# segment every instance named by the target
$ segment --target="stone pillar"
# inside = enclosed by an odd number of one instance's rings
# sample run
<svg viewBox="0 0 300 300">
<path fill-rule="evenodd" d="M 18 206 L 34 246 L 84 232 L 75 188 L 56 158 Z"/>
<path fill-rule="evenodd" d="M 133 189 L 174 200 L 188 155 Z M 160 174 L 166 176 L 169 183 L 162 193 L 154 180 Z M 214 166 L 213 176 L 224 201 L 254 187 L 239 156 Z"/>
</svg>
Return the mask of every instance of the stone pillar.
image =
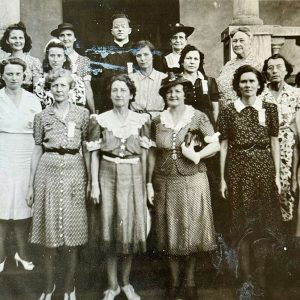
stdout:
<svg viewBox="0 0 300 300">
<path fill-rule="evenodd" d="M 259 18 L 259 0 L 234 0 L 233 3 L 233 19 L 231 23 L 231 25 L 262 25 L 263 21 Z"/>
<path fill-rule="evenodd" d="M 17 23 L 20 21 L 20 0 L 1 0 L 0 3 L 0 38 L 1 38 L 4 32 L 7 27 L 8 26 L 12 24 Z M 8 54 L 7 53 L 3 51 L 0 48 L 0 58 L 5 56 Z"/>
</svg>

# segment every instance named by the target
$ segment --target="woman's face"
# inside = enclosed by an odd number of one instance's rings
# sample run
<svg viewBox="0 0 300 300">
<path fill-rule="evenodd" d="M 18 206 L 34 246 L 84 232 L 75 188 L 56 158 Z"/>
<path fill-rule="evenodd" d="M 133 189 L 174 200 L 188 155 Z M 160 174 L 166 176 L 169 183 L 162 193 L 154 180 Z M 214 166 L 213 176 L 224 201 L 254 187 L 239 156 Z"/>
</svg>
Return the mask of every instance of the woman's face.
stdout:
<svg viewBox="0 0 300 300">
<path fill-rule="evenodd" d="M 50 67 L 54 70 L 57 70 L 62 68 L 65 61 L 66 61 L 66 57 L 64 49 L 56 47 L 53 47 L 48 50 L 48 59 Z"/>
<path fill-rule="evenodd" d="M 232 46 L 234 53 L 238 56 L 243 58 L 246 57 L 249 53 L 251 49 L 251 40 L 249 36 L 243 32 L 239 31 L 235 33 L 232 39 Z"/>
<path fill-rule="evenodd" d="M 127 85 L 124 81 L 121 81 L 117 80 L 112 83 L 111 90 L 111 98 L 114 107 L 125 107 L 127 108 L 129 104 L 129 101 L 133 98 Z"/>
<path fill-rule="evenodd" d="M 179 84 L 176 85 L 171 87 L 170 87 L 166 94 L 166 99 L 168 107 L 173 108 L 184 105 L 185 97 L 185 93 L 183 87 L 183 85 Z"/>
<path fill-rule="evenodd" d="M 287 72 L 284 60 L 281 58 L 277 58 L 275 59 L 271 59 L 268 61 L 267 72 L 266 70 L 268 80 L 272 83 L 279 83 L 284 82 L 285 77 L 287 74 Z"/>
<path fill-rule="evenodd" d="M 240 92 L 242 96 L 247 98 L 252 97 L 257 95 L 257 92 L 260 87 L 259 82 L 256 75 L 252 72 L 245 72 L 247 73 L 243 73 L 240 78 L 239 85 Z"/>
<path fill-rule="evenodd" d="M 183 61 L 183 66 L 184 72 L 192 74 L 193 73 L 197 73 L 200 63 L 200 55 L 198 51 L 192 50 L 194 51 L 189 51 L 186 55 Z"/>
<path fill-rule="evenodd" d="M 175 34 L 171 37 L 171 45 L 173 50 L 177 51 L 177 52 L 182 50 L 187 44 L 187 40 L 186 35 L 184 32 L 179 32 Z"/>
<path fill-rule="evenodd" d="M 15 29 L 11 31 L 7 40 L 7 44 L 11 47 L 12 51 L 12 52 L 21 51 L 22 51 L 25 45 L 25 39 L 24 32 L 21 30 L 17 30 Z"/>
<path fill-rule="evenodd" d="M 2 78 L 5 83 L 6 88 L 10 89 L 11 90 L 15 90 L 21 88 L 22 82 L 23 84 L 24 74 L 23 68 L 21 65 L 13 64 L 9 64 L 5 66 Z"/>
<path fill-rule="evenodd" d="M 70 85 L 67 77 L 60 77 L 55 80 L 55 81 L 51 83 L 51 87 L 50 88 L 56 102 L 61 102 L 68 101 L 69 93 L 70 89 Z"/>
<path fill-rule="evenodd" d="M 74 32 L 71 30 L 67 29 L 60 32 L 58 39 L 62 41 L 67 49 L 73 49 L 74 41 L 75 43 L 76 39 Z"/>
<path fill-rule="evenodd" d="M 153 64 L 153 56 L 151 51 L 147 45 L 146 47 L 139 49 L 136 54 L 136 59 L 138 64 L 141 70 L 146 69 L 152 68 Z"/>
</svg>

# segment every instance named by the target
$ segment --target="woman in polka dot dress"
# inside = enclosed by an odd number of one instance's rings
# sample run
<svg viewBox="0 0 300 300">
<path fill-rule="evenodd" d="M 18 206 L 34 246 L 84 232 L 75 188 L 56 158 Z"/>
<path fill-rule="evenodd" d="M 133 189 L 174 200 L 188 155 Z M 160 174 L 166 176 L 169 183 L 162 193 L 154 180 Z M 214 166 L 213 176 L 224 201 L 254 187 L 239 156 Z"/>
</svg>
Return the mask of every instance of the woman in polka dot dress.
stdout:
<svg viewBox="0 0 300 300">
<path fill-rule="evenodd" d="M 78 257 L 78 246 L 85 244 L 88 239 L 88 233 L 86 204 L 87 172 L 89 168 L 89 153 L 85 149 L 85 142 L 88 132 L 89 114 L 88 110 L 69 103 L 68 98 L 70 88 L 75 84 L 71 72 L 67 70 L 61 70 L 45 78 L 55 99 L 55 104 L 36 115 L 34 121 L 34 131 L 35 147 L 32 160 L 30 183 L 27 198 L 28 205 L 32 205 L 34 200 L 34 208 L 31 237 L 31 243 L 42 245 L 46 248 L 45 263 L 45 276 L 46 282 L 44 291 L 39 299 L 50 299 L 55 289 L 55 257 L 59 246 L 65 250 L 65 265 L 66 269 L 64 286 L 65 292 L 65 299 L 76 299 L 75 293 L 74 280 Z M 82 146 L 83 156 L 78 152 Z"/>
<path fill-rule="evenodd" d="M 254 297 L 264 297 L 264 268 L 267 254 L 270 253 L 270 244 L 277 244 L 282 242 L 280 233 L 281 219 L 279 202 L 280 182 L 279 167 L 280 163 L 278 133 L 279 125 L 276 105 L 264 102 L 257 96 L 262 92 L 264 85 L 263 77 L 257 70 L 248 64 L 237 69 L 233 81 L 233 87 L 240 98 L 223 109 L 219 115 L 218 128 L 221 134 L 221 149 L 220 153 L 221 165 L 221 188 L 222 196 L 230 201 L 232 212 L 231 228 L 230 232 L 232 245 L 238 252 L 240 260 L 240 270 L 239 275 L 244 283 L 240 291 L 242 295 L 249 292 Z M 250 257 L 250 248 L 254 255 Z"/>
<path fill-rule="evenodd" d="M 155 218 L 155 227 L 157 239 L 157 249 L 169 256 L 169 265 L 171 273 L 171 280 L 170 287 L 167 292 L 168 299 L 177 299 L 182 290 L 180 275 L 180 262 L 185 261 L 186 280 L 185 295 L 188 299 L 197 299 L 197 290 L 195 284 L 194 275 L 196 259 L 196 254 L 202 251 L 210 251 L 215 249 L 216 244 L 209 185 L 206 173 L 206 168 L 204 159 L 215 154 L 219 149 L 218 139 L 214 133 L 213 127 L 208 118 L 205 114 L 185 104 L 185 96 L 192 83 L 179 75 L 177 78 L 168 77 L 163 81 L 160 93 L 166 101 L 169 108 L 161 113 L 161 115 L 153 119 L 151 126 L 151 140 L 157 144 L 151 148 L 149 155 L 149 161 L 147 191 L 149 202 L 153 201 L 152 196 L 154 196 Z M 195 152 L 193 141 L 188 147 L 184 145 L 185 136 L 189 130 L 199 130 L 209 143 L 199 152 Z"/>
</svg>

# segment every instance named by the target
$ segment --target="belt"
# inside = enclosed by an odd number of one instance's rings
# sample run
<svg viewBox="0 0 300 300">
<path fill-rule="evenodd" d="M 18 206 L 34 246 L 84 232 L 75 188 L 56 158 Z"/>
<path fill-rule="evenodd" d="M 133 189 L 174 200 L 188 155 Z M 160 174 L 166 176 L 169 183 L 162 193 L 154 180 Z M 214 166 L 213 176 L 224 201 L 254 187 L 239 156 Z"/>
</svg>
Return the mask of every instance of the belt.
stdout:
<svg viewBox="0 0 300 300">
<path fill-rule="evenodd" d="M 117 164 L 136 164 L 138 163 L 140 159 L 139 157 L 129 158 L 125 159 L 127 158 L 113 157 L 111 157 L 104 155 L 103 154 L 102 158 L 107 161 L 113 162 Z"/>
<path fill-rule="evenodd" d="M 79 149 L 70 149 L 58 148 L 54 148 L 50 149 L 46 148 L 45 151 L 46 152 L 52 152 L 57 153 L 61 155 L 69 154 L 74 155 L 78 153 L 79 153 Z"/>
<path fill-rule="evenodd" d="M 247 146 L 239 146 L 237 145 L 229 147 L 234 150 L 246 151 L 255 150 L 269 150 L 271 148 L 269 144 L 265 145 L 259 145 L 253 144 L 255 145 Z"/>
</svg>

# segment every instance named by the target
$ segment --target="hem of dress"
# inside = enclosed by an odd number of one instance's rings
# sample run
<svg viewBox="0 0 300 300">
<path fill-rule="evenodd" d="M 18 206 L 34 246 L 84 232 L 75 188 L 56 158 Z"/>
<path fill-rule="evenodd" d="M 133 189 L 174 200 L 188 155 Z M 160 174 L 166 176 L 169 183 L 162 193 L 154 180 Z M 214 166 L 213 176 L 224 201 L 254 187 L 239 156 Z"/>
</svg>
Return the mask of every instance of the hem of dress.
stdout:
<svg viewBox="0 0 300 300">
<path fill-rule="evenodd" d="M 87 240 L 84 242 L 73 245 L 69 245 L 65 243 L 58 244 L 52 245 L 48 245 L 45 243 L 37 241 L 34 241 L 30 240 L 30 243 L 33 244 L 34 244 L 48 248 L 52 248 L 69 247 L 76 247 L 85 246 L 83 245 L 87 244 L 88 240 Z"/>
</svg>

